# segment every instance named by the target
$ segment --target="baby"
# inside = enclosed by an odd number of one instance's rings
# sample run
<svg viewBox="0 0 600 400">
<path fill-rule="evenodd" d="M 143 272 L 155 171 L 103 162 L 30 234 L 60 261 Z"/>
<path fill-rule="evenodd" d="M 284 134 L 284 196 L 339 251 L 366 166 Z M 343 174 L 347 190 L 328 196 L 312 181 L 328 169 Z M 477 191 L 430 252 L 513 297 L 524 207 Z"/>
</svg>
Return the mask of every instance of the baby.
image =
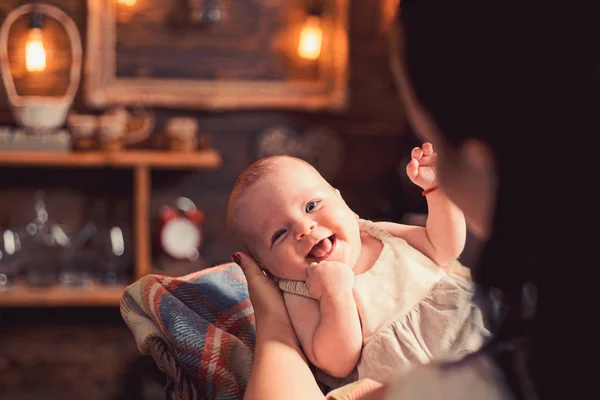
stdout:
<svg viewBox="0 0 600 400">
<path fill-rule="evenodd" d="M 228 223 L 232 231 L 244 244 L 247 251 L 284 292 L 284 300 L 302 348 L 310 362 L 331 377 L 348 379 L 337 381 L 340 385 L 350 379 L 367 378 L 382 382 L 403 364 L 424 363 L 438 357 L 460 357 L 479 348 L 487 335 L 479 310 L 471 304 L 471 282 L 442 268 L 455 262 L 465 244 L 466 231 L 464 215 L 436 185 L 435 154 L 431 144 L 425 143 L 422 147 L 413 149 L 406 171 L 412 182 L 421 187 L 429 205 L 426 227 L 362 220 L 350 209 L 341 196 L 311 165 L 299 159 L 283 156 L 260 159 L 245 170 L 236 181 L 229 200 Z M 339 386 L 329 381 L 328 386 Z"/>
</svg>

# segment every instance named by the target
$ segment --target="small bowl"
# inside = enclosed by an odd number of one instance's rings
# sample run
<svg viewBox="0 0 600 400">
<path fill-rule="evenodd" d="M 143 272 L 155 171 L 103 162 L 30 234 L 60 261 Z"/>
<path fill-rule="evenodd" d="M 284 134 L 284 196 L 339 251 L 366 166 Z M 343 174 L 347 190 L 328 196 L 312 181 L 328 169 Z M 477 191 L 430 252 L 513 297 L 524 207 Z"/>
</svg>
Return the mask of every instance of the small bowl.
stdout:
<svg viewBox="0 0 600 400">
<path fill-rule="evenodd" d="M 71 132 L 75 138 L 92 138 L 98 126 L 98 117 L 92 115 L 74 114 L 70 114 L 67 118 L 67 124 Z"/>
<path fill-rule="evenodd" d="M 124 137 L 126 133 L 126 121 L 120 115 L 116 114 L 104 114 L 99 117 L 98 124 L 100 136 L 104 139 L 109 140 L 115 140 L 120 139 Z"/>
<path fill-rule="evenodd" d="M 195 138 L 198 127 L 198 123 L 196 119 L 192 118 L 182 117 L 171 117 L 167 122 L 165 127 L 165 131 L 168 137 L 175 138 L 181 140 L 189 140 Z"/>
</svg>

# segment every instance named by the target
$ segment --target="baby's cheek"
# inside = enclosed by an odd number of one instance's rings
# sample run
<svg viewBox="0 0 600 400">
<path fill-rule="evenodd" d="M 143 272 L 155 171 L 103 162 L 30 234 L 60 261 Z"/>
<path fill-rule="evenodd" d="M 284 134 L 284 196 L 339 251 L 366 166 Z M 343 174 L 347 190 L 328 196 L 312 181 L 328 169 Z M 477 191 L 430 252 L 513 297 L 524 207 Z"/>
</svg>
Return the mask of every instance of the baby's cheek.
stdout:
<svg viewBox="0 0 600 400">
<path fill-rule="evenodd" d="M 346 211 L 346 207 L 340 207 L 339 209 L 332 213 L 330 219 L 333 227 L 339 231 L 338 234 L 342 234 L 347 235 L 347 231 L 352 224 L 353 220 L 352 213 Z"/>
<path fill-rule="evenodd" d="M 289 249 L 284 250 L 280 249 L 274 255 L 271 259 L 271 264 L 276 270 L 284 273 L 289 271 L 291 269 L 295 269 L 295 267 L 299 261 L 297 256 Z"/>
</svg>

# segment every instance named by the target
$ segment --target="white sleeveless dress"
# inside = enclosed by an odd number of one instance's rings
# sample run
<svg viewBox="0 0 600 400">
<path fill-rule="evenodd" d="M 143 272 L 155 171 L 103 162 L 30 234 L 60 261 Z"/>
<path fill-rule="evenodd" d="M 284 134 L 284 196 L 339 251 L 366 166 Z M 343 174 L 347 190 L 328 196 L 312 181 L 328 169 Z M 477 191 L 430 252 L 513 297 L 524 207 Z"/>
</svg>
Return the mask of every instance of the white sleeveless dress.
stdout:
<svg viewBox="0 0 600 400">
<path fill-rule="evenodd" d="M 330 387 L 338 387 L 356 379 L 368 378 L 382 383 L 406 366 L 417 363 L 423 364 L 435 359 L 457 359 L 480 348 L 489 333 L 484 327 L 481 312 L 472 302 L 472 285 L 470 281 L 454 273 L 447 273 L 430 259 L 400 238 L 394 237 L 370 221 L 360 219 L 360 229 L 382 242 L 382 252 L 372 268 L 355 277 L 354 294 L 362 327 L 363 349 L 355 372 L 346 379 L 330 379 L 319 373 L 316 377 Z M 284 291 L 310 297 L 303 282 L 281 280 L 279 285 Z"/>
</svg>

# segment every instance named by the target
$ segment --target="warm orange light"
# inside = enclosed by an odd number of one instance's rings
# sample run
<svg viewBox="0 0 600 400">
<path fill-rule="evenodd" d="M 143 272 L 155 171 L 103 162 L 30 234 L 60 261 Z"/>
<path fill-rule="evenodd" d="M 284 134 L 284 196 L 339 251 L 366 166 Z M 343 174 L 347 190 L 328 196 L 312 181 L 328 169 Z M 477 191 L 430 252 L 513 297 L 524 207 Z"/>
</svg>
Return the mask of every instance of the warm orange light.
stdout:
<svg viewBox="0 0 600 400">
<path fill-rule="evenodd" d="M 31 28 L 28 37 L 26 44 L 26 69 L 30 72 L 43 71 L 46 67 L 46 50 L 44 46 L 42 33 L 40 28 Z"/>
<path fill-rule="evenodd" d="M 118 0 L 118 3 L 125 6 L 134 6 L 137 2 L 137 0 Z"/>
<path fill-rule="evenodd" d="M 323 32 L 321 26 L 321 20 L 319 16 L 309 15 L 306 20 L 304 25 L 301 31 L 298 49 L 298 53 L 300 57 L 311 60 L 315 60 L 320 56 L 323 36 Z"/>
</svg>

